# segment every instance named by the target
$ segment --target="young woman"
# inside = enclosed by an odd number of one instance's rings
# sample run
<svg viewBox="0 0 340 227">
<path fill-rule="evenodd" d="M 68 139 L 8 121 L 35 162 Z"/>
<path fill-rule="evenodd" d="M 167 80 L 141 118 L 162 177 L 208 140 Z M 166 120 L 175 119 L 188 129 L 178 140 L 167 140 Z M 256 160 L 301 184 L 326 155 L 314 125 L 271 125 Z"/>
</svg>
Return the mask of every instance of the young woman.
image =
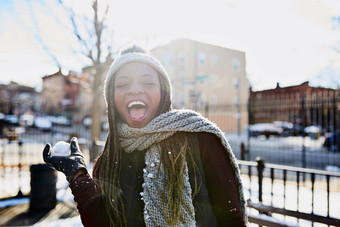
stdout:
<svg viewBox="0 0 340 227">
<path fill-rule="evenodd" d="M 153 57 L 140 47 L 134 46 L 121 52 L 111 67 L 106 79 L 104 93 L 108 113 L 109 131 L 104 149 L 94 165 L 93 178 L 87 173 L 83 156 L 74 137 L 71 141 L 71 155 L 64 157 L 50 156 L 50 144 L 46 145 L 43 154 L 45 162 L 66 174 L 84 226 L 246 226 L 247 220 L 239 170 L 234 156 L 228 143 L 219 128 L 196 112 L 188 110 L 171 110 L 171 85 L 167 73 L 159 61 Z"/>
</svg>

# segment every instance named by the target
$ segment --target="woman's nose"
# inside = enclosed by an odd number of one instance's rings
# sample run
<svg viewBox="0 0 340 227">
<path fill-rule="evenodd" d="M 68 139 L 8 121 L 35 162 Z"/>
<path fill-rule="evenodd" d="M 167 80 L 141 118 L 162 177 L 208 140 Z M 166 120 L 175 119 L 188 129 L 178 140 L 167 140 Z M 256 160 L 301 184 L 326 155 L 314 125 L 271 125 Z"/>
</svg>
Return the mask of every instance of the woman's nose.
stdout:
<svg viewBox="0 0 340 227">
<path fill-rule="evenodd" d="M 134 95 L 136 94 L 143 93 L 143 90 L 141 86 L 137 83 L 133 83 L 129 90 L 129 93 Z"/>
</svg>

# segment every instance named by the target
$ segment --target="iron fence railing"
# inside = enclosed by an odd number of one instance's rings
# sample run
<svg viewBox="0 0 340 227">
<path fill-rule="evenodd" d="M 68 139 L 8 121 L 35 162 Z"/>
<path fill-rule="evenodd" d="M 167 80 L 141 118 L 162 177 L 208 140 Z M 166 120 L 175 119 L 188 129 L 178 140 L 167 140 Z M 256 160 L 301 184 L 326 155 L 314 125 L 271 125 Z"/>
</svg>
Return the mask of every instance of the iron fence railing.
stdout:
<svg viewBox="0 0 340 227">
<path fill-rule="evenodd" d="M 300 222 L 305 221 L 313 223 L 317 222 L 329 225 L 340 226 L 340 208 L 338 204 L 340 201 L 340 173 L 320 170 L 294 167 L 272 164 L 265 164 L 263 160 L 258 158 L 256 162 L 244 161 L 238 160 L 243 180 L 245 183 L 245 191 L 250 201 L 249 203 L 251 208 L 254 208 L 262 212 L 277 213 L 281 219 L 288 217 L 291 222 L 293 220 L 297 225 Z"/>
</svg>

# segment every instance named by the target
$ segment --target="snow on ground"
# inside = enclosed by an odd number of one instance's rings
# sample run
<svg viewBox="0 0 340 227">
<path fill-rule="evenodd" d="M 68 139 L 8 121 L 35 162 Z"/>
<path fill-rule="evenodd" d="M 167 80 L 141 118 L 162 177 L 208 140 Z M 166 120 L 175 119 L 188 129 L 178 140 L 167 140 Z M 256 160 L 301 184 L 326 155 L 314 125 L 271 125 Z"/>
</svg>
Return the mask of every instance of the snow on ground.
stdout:
<svg viewBox="0 0 340 227">
<path fill-rule="evenodd" d="M 7 171 L 5 174 L 10 174 L 12 177 L 10 182 L 4 181 L 5 185 L 1 185 L 0 194 L 9 193 L 11 188 L 15 188 L 21 182 L 21 188 L 23 192 L 29 192 L 30 188 L 30 184 L 22 184 L 22 182 L 30 182 L 30 175 L 28 171 L 21 174 L 21 179 L 19 182 L 17 170 L 12 173 Z M 314 201 L 314 213 L 323 216 L 327 216 L 327 194 L 325 190 L 315 188 Z M 57 191 L 57 197 L 58 201 L 73 201 L 73 196 L 63 173 L 58 172 Z M 299 201 L 299 211 L 309 213 L 311 212 L 311 206 L 312 196 L 311 189 L 300 184 Z M 290 210 L 297 210 L 297 194 L 296 185 L 287 182 L 286 189 L 286 208 Z M 258 202 L 258 186 L 256 181 L 252 180 L 250 184 L 248 177 L 243 178 L 244 191 L 246 199 L 250 198 L 254 202 Z M 274 194 L 273 205 L 276 207 L 284 207 L 284 188 L 282 182 L 274 182 L 273 189 Z M 67 219 L 60 219 L 60 220 L 48 223 L 42 223 L 34 226 L 53 226 L 57 227 L 62 226 L 82 226 L 79 216 Z M 330 197 L 330 216 L 336 218 L 340 219 L 340 206 L 337 205 L 340 201 L 340 191 L 331 192 Z M 268 181 L 263 181 L 263 200 L 265 205 L 271 205 L 271 183 Z M 29 202 L 29 198 L 18 198 L 8 200 L 0 201 L 0 208 L 6 207 L 18 204 Z M 278 215 L 273 216 L 280 220 L 295 224 L 301 226 L 312 226 L 311 222 L 300 220 L 299 222 L 294 218 L 285 217 Z M 91 163 L 88 167 L 88 172 L 92 173 L 92 166 Z M 251 194 L 250 196 L 248 189 L 250 185 L 251 189 Z M 314 226 L 326 226 L 315 223 Z M 12 192 L 15 196 L 18 192 Z M 250 211 L 255 214 L 257 212 Z M 257 226 L 253 224 L 249 226 Z"/>
<path fill-rule="evenodd" d="M 39 224 L 32 225 L 34 226 L 39 227 L 79 227 L 77 226 L 81 227 L 83 226 L 81 222 L 80 216 L 79 215 L 74 217 L 66 219 L 60 219 L 56 221 L 48 222 L 49 223 L 44 222 Z"/>
<path fill-rule="evenodd" d="M 295 184 L 290 184 L 288 181 L 285 190 L 286 200 L 286 204 L 284 201 L 284 185 L 281 183 L 274 183 L 273 188 L 273 207 L 283 208 L 285 203 L 285 209 L 296 211 L 297 209 L 297 189 Z M 314 214 L 315 214 L 327 217 L 327 192 L 321 189 L 315 188 L 314 195 Z M 298 211 L 306 213 L 311 213 L 312 209 L 312 195 L 311 188 L 300 185 L 299 196 L 299 204 Z M 250 183 L 248 178 L 244 177 L 243 181 L 245 197 L 246 199 L 251 198 L 251 201 L 258 202 L 258 184 L 253 179 Z M 340 191 L 334 191 L 330 193 L 330 217 L 340 219 L 340 207 L 338 204 L 340 201 Z M 311 222 L 300 219 L 297 223 L 297 219 L 289 217 L 284 217 L 281 215 L 272 215 L 279 220 L 286 221 L 295 225 L 302 226 L 327 226 L 322 224 L 316 223 L 312 224 Z M 271 181 L 263 181 L 263 205 L 271 205 Z M 251 183 L 251 194 L 250 196 L 248 189 Z M 259 214 L 255 210 L 250 212 L 254 214 Z"/>
<path fill-rule="evenodd" d="M 25 197 L 26 198 L 17 198 L 4 200 L 0 201 L 0 208 L 10 207 L 11 206 L 18 205 L 22 204 L 27 203 L 29 202 L 29 198 Z"/>
<path fill-rule="evenodd" d="M 68 183 L 64 174 L 58 171 L 58 179 L 56 187 L 57 187 L 57 192 L 56 196 L 58 201 L 74 201 L 73 196 L 69 187 L 69 183 Z M 60 227 L 62 226 L 73 227 L 84 226 L 81 224 L 80 215 L 74 217 L 66 219 L 62 219 L 46 223 L 47 222 L 40 223 L 32 226 Z M 18 174 L 16 170 L 12 173 L 6 173 L 11 174 L 16 177 L 8 178 L 12 181 L 6 181 L 6 185 L 2 185 L 1 193 L 9 193 L 11 188 L 14 184 L 17 186 L 23 182 L 30 182 L 30 175 L 27 170 L 26 173 L 22 173 L 21 180 L 17 179 Z M 0 208 L 4 208 L 7 207 L 21 204 L 25 203 L 29 203 L 29 198 L 25 197 L 26 198 L 16 198 L 4 200 L 0 201 Z M 22 191 L 26 192 L 30 192 L 30 184 L 26 184 L 21 186 Z M 92 171 L 92 164 L 88 164 L 88 172 L 91 173 Z M 14 192 L 15 195 L 18 192 Z"/>
</svg>

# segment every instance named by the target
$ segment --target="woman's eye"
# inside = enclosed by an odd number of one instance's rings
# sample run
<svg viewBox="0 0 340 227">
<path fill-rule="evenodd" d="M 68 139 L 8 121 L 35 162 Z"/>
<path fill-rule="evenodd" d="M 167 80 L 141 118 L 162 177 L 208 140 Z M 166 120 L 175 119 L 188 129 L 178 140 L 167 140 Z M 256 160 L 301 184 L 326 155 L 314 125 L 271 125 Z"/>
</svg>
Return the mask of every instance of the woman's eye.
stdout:
<svg viewBox="0 0 340 227">
<path fill-rule="evenodd" d="M 155 83 L 151 81 L 146 81 L 142 83 L 145 85 L 154 85 Z"/>
<path fill-rule="evenodd" d="M 122 88 L 128 86 L 128 83 L 118 83 L 117 85 L 116 83 L 116 88 Z"/>
</svg>

